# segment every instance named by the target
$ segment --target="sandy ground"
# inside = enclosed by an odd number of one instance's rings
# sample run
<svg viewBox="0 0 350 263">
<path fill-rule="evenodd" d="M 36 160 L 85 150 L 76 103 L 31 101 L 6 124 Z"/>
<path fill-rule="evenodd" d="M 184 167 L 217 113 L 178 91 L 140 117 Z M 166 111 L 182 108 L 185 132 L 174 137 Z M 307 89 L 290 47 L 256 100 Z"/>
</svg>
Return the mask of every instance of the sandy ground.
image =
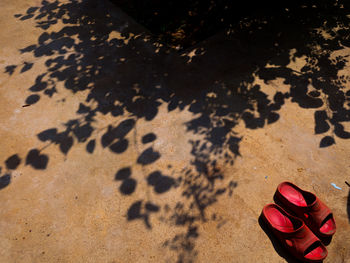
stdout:
<svg viewBox="0 0 350 263">
<path fill-rule="evenodd" d="M 275 34 L 257 36 L 261 41 L 220 33 L 186 51 L 171 50 L 155 43 L 144 28 L 107 1 L 55 2 L 1 0 L 0 5 L 0 159 L 1 163 L 0 262 L 295 262 L 263 230 L 258 221 L 263 206 L 273 201 L 274 191 L 280 182 L 287 180 L 317 194 L 333 211 L 338 229 L 327 249 L 329 254 L 325 262 L 350 262 L 350 227 L 349 188 L 344 181 L 350 182 L 350 133 L 349 119 L 350 89 L 347 57 L 350 49 L 329 33 L 339 31 L 340 25 L 317 31 L 312 38 L 305 31 L 292 29 L 278 40 Z M 334 43 L 338 47 L 325 49 Z M 338 90 L 335 94 L 326 88 Z M 333 188 L 333 182 L 342 189 Z"/>
</svg>

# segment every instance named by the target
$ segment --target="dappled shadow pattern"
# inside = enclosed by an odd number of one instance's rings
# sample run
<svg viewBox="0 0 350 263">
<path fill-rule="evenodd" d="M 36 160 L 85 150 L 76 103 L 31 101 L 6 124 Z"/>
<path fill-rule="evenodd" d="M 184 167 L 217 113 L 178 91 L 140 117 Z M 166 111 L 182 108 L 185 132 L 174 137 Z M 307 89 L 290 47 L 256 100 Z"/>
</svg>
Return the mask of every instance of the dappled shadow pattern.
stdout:
<svg viewBox="0 0 350 263">
<path fill-rule="evenodd" d="M 242 121 L 248 129 L 262 128 L 279 120 L 279 111 L 288 100 L 314 112 L 315 134 L 323 134 L 319 147 L 330 147 L 339 139 L 349 139 L 350 135 L 343 124 L 350 121 L 350 105 L 349 76 L 345 74 L 347 55 L 334 53 L 350 46 L 349 21 L 349 4 L 345 1 L 314 1 L 304 2 L 288 1 L 271 9 L 268 5 L 264 8 L 247 9 L 243 12 L 225 13 L 226 17 L 236 16 L 230 20 L 225 20 L 226 32 L 196 45 L 191 49 L 179 51 L 159 41 L 163 39 L 148 33 L 117 8 L 105 1 L 42 1 L 41 6 L 29 8 L 25 14 L 15 14 L 19 21 L 34 20 L 37 27 L 43 30 L 37 42 L 21 49 L 20 53 L 29 53 L 45 61 L 46 72 L 37 76 L 35 82 L 29 88 L 30 95 L 23 101 L 28 105 L 38 104 L 43 97 L 56 98 L 60 85 L 74 94 L 84 91 L 87 95 L 76 111 L 78 117 L 66 121 L 63 126 L 50 127 L 36 135 L 40 141 L 56 145 L 66 157 L 75 144 L 83 143 L 87 153 L 92 154 L 98 145 L 118 155 L 125 153 L 131 144 L 130 135 L 139 120 L 152 121 L 157 115 L 161 105 L 166 105 L 169 112 L 186 110 L 193 114 L 193 118 L 185 124 L 188 132 L 199 137 L 188 142 L 192 145 L 192 158 L 179 174 L 175 175 L 156 169 L 146 175 L 147 187 L 157 195 L 162 195 L 174 189 L 181 189 L 182 198 L 174 204 L 161 205 L 145 198 L 134 202 L 126 212 L 128 221 L 142 220 L 148 229 L 152 229 L 151 218 L 157 213 L 166 224 L 180 227 L 181 231 L 173 238 L 164 242 L 164 247 L 178 251 L 178 262 L 192 262 L 196 256 L 195 241 L 199 237 L 198 224 L 217 217 L 206 213 L 207 207 L 213 205 L 223 195 L 231 195 L 237 184 L 232 177 L 225 178 L 218 163 L 218 159 L 232 165 L 236 157 L 240 156 L 239 145 L 244 134 L 237 134 L 234 129 Z M 140 181 L 133 177 L 131 167 L 123 167 L 115 175 L 121 194 L 128 196 L 138 190 Z M 150 145 L 135 159 L 135 166 L 148 167 L 160 160 L 161 155 L 154 145 Z M 43 153 L 44 149 L 29 149 L 25 163 L 36 169 L 45 169 L 49 163 L 49 157 Z M 186 34 L 182 38 L 184 45 L 191 45 L 217 31 L 222 25 L 215 26 L 207 32 L 202 31 L 210 19 L 201 26 L 198 34 L 192 34 L 193 27 L 183 29 Z M 10 76 L 31 71 L 34 63 L 27 61 L 19 65 L 7 65 L 4 71 Z M 97 133 L 93 123 L 98 122 L 98 116 L 108 114 L 117 120 Z M 17 169 L 21 157 L 15 155 L 6 160 L 7 169 Z M 142 144 L 154 143 L 159 136 L 150 131 L 142 136 Z M 267 94 L 256 81 L 258 79 L 273 87 L 272 94 Z M 11 182 L 8 174 L 1 176 L 1 189 Z M 304 62 L 298 71 L 291 66 L 296 60 Z M 53 26 L 59 23 L 64 25 L 58 29 Z M 178 28 L 174 25 L 169 34 Z M 277 80 L 282 80 L 282 84 L 275 84 Z"/>
<path fill-rule="evenodd" d="M 143 204 L 143 201 L 137 201 L 131 205 L 127 213 L 127 218 L 129 221 L 137 219 L 143 219 L 144 222 L 147 228 L 151 228 L 150 222 L 149 221 L 149 217 L 151 213 L 155 213 L 159 211 L 160 210 L 159 206 L 155 205 L 150 202 L 145 202 L 147 203 Z"/>
<path fill-rule="evenodd" d="M 25 15 L 17 15 L 20 20 L 35 19 L 39 28 L 46 29 L 60 21 L 68 25 L 58 32 L 43 33 L 37 43 L 22 49 L 23 53 L 31 52 L 38 57 L 48 57 L 46 62 L 48 72 L 38 76 L 36 82 L 30 89 L 34 94 L 27 99 L 27 103 L 35 103 L 40 99 L 39 92 L 51 97 L 56 92 L 56 83 L 63 80 L 65 87 L 75 92 L 89 90 L 86 103 L 94 101 L 99 102 L 96 108 L 81 103 L 77 112 L 83 117 L 66 122 L 66 131 L 58 133 L 55 127 L 38 135 L 40 140 L 53 142 L 60 145 L 61 151 L 66 154 L 72 145 L 74 136 L 79 142 L 85 142 L 91 135 L 93 131 L 91 124 L 97 113 L 110 114 L 117 116 L 130 111 L 135 117 L 151 120 L 156 116 L 161 100 L 168 103 L 169 111 L 189 105 L 190 112 L 202 114 L 188 124 L 189 130 L 198 133 L 206 132 L 208 141 L 212 144 L 213 149 L 226 143 L 234 143 L 237 139 L 226 136 L 242 118 L 248 128 L 258 128 L 278 120 L 279 116 L 277 112 L 284 103 L 285 99 L 290 99 L 304 108 L 323 108 L 315 112 L 315 134 L 323 134 L 329 132 L 320 143 L 321 148 L 335 143 L 335 136 L 345 139 L 350 138 L 350 134 L 341 123 L 349 120 L 349 105 L 350 91 L 346 91 L 347 76 L 337 74 L 345 68 L 346 57 L 331 57 L 332 52 L 348 45 L 346 8 L 339 8 L 345 4 L 333 5 L 325 1 L 315 6 L 293 4 L 293 15 L 277 15 L 268 18 L 261 15 L 248 23 L 242 18 L 238 26 L 231 26 L 235 32 L 216 48 L 225 50 L 209 49 L 189 63 L 187 56 L 161 48 L 141 31 L 134 33 L 132 28 L 125 25 L 120 32 L 121 21 L 106 13 L 104 4 L 73 1 L 63 4 L 56 1 L 52 3 L 44 2 L 42 8 L 30 8 Z M 103 147 L 109 146 L 112 152 L 121 153 L 128 147 L 128 142 L 122 138 L 133 128 L 134 120 L 130 119 L 120 124 L 121 128 L 109 126 L 102 140 Z M 250 74 L 246 73 L 253 73 L 266 82 L 281 78 L 292 87 L 289 92 L 276 91 L 272 102 L 258 85 L 254 85 Z M 249 44 L 250 53 L 243 56 L 226 54 L 237 48 L 236 37 Z M 288 67 L 289 62 L 307 55 L 305 64 L 299 73 Z M 202 61 L 209 63 L 212 74 L 206 74 L 208 69 L 198 68 L 197 64 Z M 157 66 L 165 57 L 173 63 L 164 67 Z M 222 68 L 235 70 L 227 76 L 219 73 Z M 110 38 L 111 32 L 119 32 L 119 38 Z M 221 61 L 224 55 L 226 63 L 215 64 L 214 58 Z M 140 71 L 143 65 L 150 66 L 147 72 Z M 89 141 L 89 153 L 93 149 L 94 142 Z M 90 14 L 95 7 L 102 12 Z M 289 41 L 297 34 L 300 40 Z M 117 139 L 113 145 L 108 144 L 111 139 Z M 22 70 L 29 70 L 27 61 Z M 216 96 L 208 97 L 209 92 L 214 92 Z M 334 30 L 336 24 L 344 26 Z M 239 69 L 244 61 L 244 71 Z M 17 66 L 10 66 L 12 72 Z M 266 41 L 266 33 L 271 37 Z M 150 44 L 142 44 L 147 40 Z M 266 64 L 274 65 L 266 68 Z M 237 76 L 243 72 L 242 78 Z M 200 75 L 204 80 L 197 79 Z M 295 54 L 290 53 L 295 48 Z M 328 39 L 323 35 L 329 34 Z M 75 43 L 74 38 L 80 39 Z M 142 157 L 140 161 L 147 161 Z"/>
</svg>

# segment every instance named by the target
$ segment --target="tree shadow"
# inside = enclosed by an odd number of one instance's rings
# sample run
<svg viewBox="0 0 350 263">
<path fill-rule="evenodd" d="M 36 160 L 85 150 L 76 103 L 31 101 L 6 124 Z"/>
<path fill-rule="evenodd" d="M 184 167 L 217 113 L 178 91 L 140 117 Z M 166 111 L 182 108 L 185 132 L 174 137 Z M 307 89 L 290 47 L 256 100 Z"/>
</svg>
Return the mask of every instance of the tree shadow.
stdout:
<svg viewBox="0 0 350 263">
<path fill-rule="evenodd" d="M 6 174 L 1 176 L 0 177 L 0 189 L 2 189 L 6 187 L 10 184 L 11 180 L 11 176 L 10 174 Z"/>
<path fill-rule="evenodd" d="M 15 169 L 20 165 L 21 161 L 21 160 L 17 154 L 13 154 L 15 155 L 10 156 L 5 162 L 7 169 Z"/>
<path fill-rule="evenodd" d="M 135 8 L 141 1 L 114 1 L 147 27 L 147 30 L 107 1 L 42 1 L 41 6 L 29 8 L 24 14 L 14 15 L 20 21 L 33 20 L 43 32 L 35 43 L 20 50 L 21 54 L 28 53 L 45 61 L 46 72 L 36 76 L 35 83 L 28 88 L 30 94 L 24 101 L 27 105 L 37 104 L 45 96 L 55 101 L 61 85 L 74 94 L 88 94 L 76 110 L 78 117 L 66 120 L 63 126 L 49 127 L 37 135 L 38 139 L 48 145 L 56 145 L 66 157 L 75 144 L 84 144 L 87 154 L 93 154 L 97 144 L 117 155 L 125 154 L 131 143 L 129 137 L 139 120 L 151 122 L 156 118 L 161 105 L 166 105 L 168 112 L 189 111 L 193 117 L 186 125 L 187 133 L 198 135 L 198 139 L 189 140 L 192 157 L 179 175 L 174 176 L 157 168 L 146 175 L 148 187 L 158 196 L 177 188 L 181 189 L 182 199 L 174 204 L 161 205 L 145 198 L 134 202 L 126 212 L 128 221 L 142 220 L 148 229 L 152 229 L 151 215 L 161 214 L 164 222 L 172 226 L 181 226 L 184 231 L 164 243 L 165 247 L 178 251 L 179 261 L 190 262 L 196 256 L 195 241 L 199 237 L 198 224 L 213 219 L 205 213 L 207 208 L 217 202 L 220 196 L 231 195 L 237 184 L 231 177 L 225 178 L 217 161 L 222 160 L 231 166 L 240 154 L 239 145 L 244 134 L 238 134 L 234 129 L 242 121 L 247 129 L 258 129 L 279 121 L 279 111 L 288 100 L 314 112 L 315 134 L 323 135 L 319 147 L 324 148 L 335 144 L 338 138 L 350 139 L 350 133 L 343 124 L 350 121 L 350 93 L 345 86 L 350 79 L 344 72 L 348 58 L 344 55 L 333 56 L 334 52 L 350 46 L 349 21 L 349 4 L 345 1 L 302 1 L 272 2 L 268 5 L 246 6 L 241 10 L 236 6 L 225 7 L 228 1 L 217 1 L 217 6 L 212 10 L 209 1 L 168 1 L 165 8 L 162 3 L 157 12 L 174 7 L 181 13 L 173 24 L 168 24 L 174 19 L 160 14 L 160 20 L 155 19 L 153 6 L 147 9 Z M 138 155 L 133 165 L 144 167 L 156 164 L 162 157 L 153 144 L 160 135 L 150 131 L 142 136 L 141 142 L 148 147 Z M 130 196 L 138 190 L 139 181 L 133 177 L 131 167 L 122 167 L 115 175 L 121 195 Z M 37 169 L 46 169 L 50 156 L 43 154 L 44 149 L 29 149 L 25 164 Z M 26 61 L 22 64 L 6 66 L 5 71 L 10 76 L 31 71 L 34 63 Z M 94 124 L 100 115 L 110 115 L 116 119 L 101 130 L 102 136 L 96 135 Z M 5 164 L 12 169 L 17 169 L 18 157 L 9 157 Z M 261 85 L 256 83 L 257 79 L 273 87 L 272 94 L 267 94 Z M 303 65 L 298 71 L 289 66 L 298 60 L 303 60 Z M 58 23 L 64 25 L 58 29 L 52 27 Z M 196 16 L 188 14 L 197 8 Z M 184 32 L 176 35 L 180 26 Z M 221 30 L 221 34 L 206 38 Z M 6 176 L 4 187 L 10 183 Z M 276 80 L 282 80 L 282 84 L 274 84 Z M 288 86 L 288 90 L 282 89 L 282 85 Z M 166 29 L 158 28 L 165 23 Z"/>
</svg>

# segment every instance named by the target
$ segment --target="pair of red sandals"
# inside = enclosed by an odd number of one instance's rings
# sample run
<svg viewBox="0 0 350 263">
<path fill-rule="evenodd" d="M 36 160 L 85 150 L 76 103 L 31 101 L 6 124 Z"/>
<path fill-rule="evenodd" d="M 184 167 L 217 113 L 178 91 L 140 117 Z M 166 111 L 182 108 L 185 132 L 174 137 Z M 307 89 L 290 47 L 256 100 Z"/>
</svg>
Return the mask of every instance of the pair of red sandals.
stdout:
<svg viewBox="0 0 350 263">
<path fill-rule="evenodd" d="M 328 253 L 326 248 L 319 238 L 324 239 L 330 239 L 336 230 L 335 220 L 331 211 L 317 196 L 310 192 L 305 191 L 290 182 L 282 182 L 277 188 L 275 195 L 275 202 L 282 205 L 273 204 L 269 204 L 264 207 L 262 211 L 262 218 L 282 244 L 288 249 L 293 256 L 305 262 L 319 262 L 325 259 Z M 293 217 L 290 213 L 297 215 Z"/>
</svg>

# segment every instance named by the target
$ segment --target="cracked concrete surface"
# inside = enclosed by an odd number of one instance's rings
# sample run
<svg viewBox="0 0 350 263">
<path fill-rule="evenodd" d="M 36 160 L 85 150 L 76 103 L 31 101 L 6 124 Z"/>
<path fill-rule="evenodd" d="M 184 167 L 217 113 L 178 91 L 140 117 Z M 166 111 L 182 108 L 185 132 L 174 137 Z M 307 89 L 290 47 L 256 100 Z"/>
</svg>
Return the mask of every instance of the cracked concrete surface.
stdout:
<svg viewBox="0 0 350 263">
<path fill-rule="evenodd" d="M 337 232 L 328 247 L 329 254 L 325 262 L 350 262 L 350 189 L 344 182 L 350 182 L 350 113 L 349 54 L 347 16 L 340 12 L 338 24 L 318 25 L 317 30 L 295 28 L 290 24 L 285 25 L 286 33 L 278 33 L 278 24 L 253 37 L 242 33 L 227 35 L 222 32 L 187 50 L 180 51 L 165 47 L 154 41 L 144 28 L 108 1 L 18 1 L 2 0 L 0 4 L 0 116 L 1 160 L 0 262 L 296 262 L 282 250 L 274 245 L 259 224 L 258 219 L 264 205 L 273 201 L 273 195 L 278 184 L 287 180 L 317 194 L 333 211 L 337 225 Z M 335 183 L 341 190 L 334 188 L 330 183 Z"/>
</svg>

